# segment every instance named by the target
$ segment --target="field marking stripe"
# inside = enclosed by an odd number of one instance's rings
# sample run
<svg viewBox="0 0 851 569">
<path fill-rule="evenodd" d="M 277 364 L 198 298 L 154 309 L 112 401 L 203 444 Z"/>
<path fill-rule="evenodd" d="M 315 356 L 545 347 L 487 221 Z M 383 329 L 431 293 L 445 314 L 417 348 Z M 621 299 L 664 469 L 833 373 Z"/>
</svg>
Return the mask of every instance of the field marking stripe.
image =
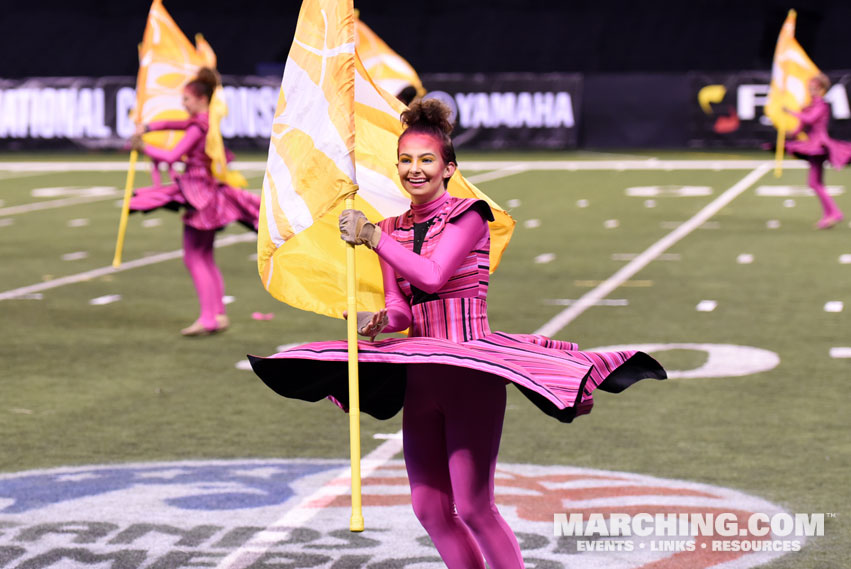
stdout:
<svg viewBox="0 0 851 569">
<path fill-rule="evenodd" d="M 182 257 L 183 249 L 153 255 L 122 263 L 119 268 L 108 266 L 31 285 L 7 291 L 0 293 L 0 301 L 14 298 L 24 295 L 60 287 L 65 285 L 77 283 L 103 276 Z M 241 234 L 224 237 L 215 241 L 215 247 L 223 247 L 243 242 L 256 241 L 256 235 L 252 233 Z"/>
<path fill-rule="evenodd" d="M 750 170 L 763 165 L 774 165 L 776 161 L 759 159 L 723 160 L 702 159 L 660 160 L 651 158 L 644 160 L 597 160 L 485 161 L 470 160 L 460 162 L 461 170 L 495 170 L 507 168 L 522 167 L 528 170 L 549 170 L 554 171 L 571 170 Z M 128 164 L 122 161 L 64 162 L 38 161 L 12 162 L 0 161 L 0 172 L 58 172 L 81 171 L 120 172 L 128 170 Z M 265 171 L 267 165 L 265 161 L 237 161 L 231 164 L 235 170 L 258 171 Z M 783 169 L 808 169 L 808 162 L 801 160 L 783 160 Z M 136 166 L 137 170 L 150 171 L 150 163 L 140 162 Z"/>
<path fill-rule="evenodd" d="M 655 243 L 602 283 L 584 295 L 574 304 L 563 310 L 533 333 L 552 337 L 594 304 L 603 299 L 672 246 L 696 229 L 755 183 L 773 167 L 771 163 L 759 166 L 707 205 L 691 218 Z"/>
<path fill-rule="evenodd" d="M 79 196 L 18 205 L 4 208 L 0 208 L 0 216 L 16 215 L 22 213 L 62 207 L 110 199 L 121 196 L 121 192 L 116 191 L 108 195 L 88 196 Z"/>
<path fill-rule="evenodd" d="M 525 172 L 529 170 L 526 164 L 515 164 L 492 171 L 474 175 L 473 175 L 465 179 L 471 183 L 476 184 L 490 181 Z"/>
</svg>

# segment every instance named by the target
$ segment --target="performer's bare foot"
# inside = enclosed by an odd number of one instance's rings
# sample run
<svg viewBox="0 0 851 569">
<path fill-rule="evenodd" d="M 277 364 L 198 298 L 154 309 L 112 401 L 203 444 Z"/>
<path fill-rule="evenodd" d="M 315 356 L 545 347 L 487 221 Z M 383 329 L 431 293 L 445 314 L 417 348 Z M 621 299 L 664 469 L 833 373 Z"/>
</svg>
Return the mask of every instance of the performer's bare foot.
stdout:
<svg viewBox="0 0 851 569">
<path fill-rule="evenodd" d="M 229 324 L 226 316 L 222 315 L 217 315 L 216 319 L 217 323 L 217 328 L 210 330 L 206 329 L 202 324 L 200 319 L 197 320 L 192 324 L 179 332 L 184 336 L 190 337 L 199 336 L 207 336 L 225 330 Z M 220 320 L 223 316 L 224 320 Z"/>
</svg>

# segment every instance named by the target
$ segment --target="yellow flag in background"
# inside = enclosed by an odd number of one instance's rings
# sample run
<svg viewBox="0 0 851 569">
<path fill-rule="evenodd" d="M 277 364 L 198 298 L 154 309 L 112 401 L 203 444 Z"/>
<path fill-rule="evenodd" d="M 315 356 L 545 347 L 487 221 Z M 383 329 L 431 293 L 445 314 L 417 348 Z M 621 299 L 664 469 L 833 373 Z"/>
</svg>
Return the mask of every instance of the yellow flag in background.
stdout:
<svg viewBox="0 0 851 569">
<path fill-rule="evenodd" d="M 782 126 L 787 133 L 793 131 L 797 128 L 799 120 L 791 114 L 783 112 L 784 107 L 797 111 L 809 104 L 810 98 L 807 87 L 809 80 L 818 75 L 820 71 L 805 52 L 795 38 L 796 14 L 795 10 L 790 10 L 778 38 L 773 61 L 771 81 L 768 101 L 763 112 L 779 130 Z"/>
<path fill-rule="evenodd" d="M 298 308 L 340 318 L 346 307 L 346 248 L 339 235 L 338 218 L 344 206 L 344 198 L 358 186 L 354 204 L 373 222 L 404 213 L 410 206 L 410 197 L 401 187 L 396 169 L 398 137 L 403 130 L 398 116 L 406 107 L 388 92 L 376 87 L 355 53 L 349 2 L 342 0 L 305 0 L 301 8 L 295 36 L 286 64 L 274 120 L 262 198 L 258 239 L 258 269 L 265 288 L 276 298 Z M 489 201 L 497 221 L 491 223 L 491 270 L 495 269 L 513 231 L 514 220 L 457 172 L 448 186 L 451 194 L 458 197 L 475 197 Z M 384 306 L 383 285 L 377 255 L 364 247 L 357 247 L 358 310 L 374 311 Z"/>
<path fill-rule="evenodd" d="M 136 122 L 143 123 L 164 120 L 182 120 L 188 117 L 182 103 L 182 88 L 194 78 L 201 67 L 216 68 L 217 60 L 213 49 L 200 33 L 196 35 L 196 47 L 189 41 L 165 9 L 161 0 L 153 0 L 139 53 L 140 63 L 136 89 L 137 99 L 135 117 Z M 228 171 L 225 151 L 219 123 L 228 112 L 220 86 L 215 92 L 210 102 L 208 130 L 205 149 L 212 162 L 212 170 L 216 178 L 232 186 L 246 186 L 247 182 L 239 173 Z M 183 136 L 183 131 L 156 131 L 143 135 L 147 143 L 163 148 L 173 148 Z"/>
<path fill-rule="evenodd" d="M 418 75 L 412 66 L 392 49 L 362 21 L 358 18 L 356 22 L 356 49 L 365 69 L 375 84 L 393 95 L 398 95 L 406 86 L 413 86 L 417 92 L 417 96 L 422 97 L 426 92 Z"/>
<path fill-rule="evenodd" d="M 151 6 L 139 53 L 140 64 L 137 78 L 135 122 L 146 123 L 163 120 L 182 120 L 188 116 L 182 104 L 182 87 L 196 75 L 199 68 L 207 64 L 207 58 L 199 54 L 162 5 L 162 0 L 154 0 Z M 173 148 L 183 136 L 183 132 L 167 131 L 156 131 L 143 136 L 147 143 L 163 148 Z"/>
<path fill-rule="evenodd" d="M 211 160 L 211 169 L 214 176 L 223 183 L 233 187 L 247 187 L 247 180 L 237 171 L 228 170 L 226 152 L 220 126 L 221 122 L 228 113 L 223 90 L 220 84 L 214 92 L 209 105 L 209 128 L 205 143 L 205 151 Z M 217 59 L 215 53 L 210 45 L 200 33 L 195 35 L 196 52 L 204 61 L 203 66 L 213 69 L 217 67 Z"/>
</svg>

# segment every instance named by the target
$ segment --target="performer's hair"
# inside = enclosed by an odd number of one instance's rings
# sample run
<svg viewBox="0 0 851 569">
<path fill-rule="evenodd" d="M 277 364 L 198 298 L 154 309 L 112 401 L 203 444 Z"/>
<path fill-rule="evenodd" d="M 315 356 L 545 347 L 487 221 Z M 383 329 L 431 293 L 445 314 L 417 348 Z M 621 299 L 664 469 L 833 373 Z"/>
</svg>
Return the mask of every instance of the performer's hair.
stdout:
<svg viewBox="0 0 851 569">
<path fill-rule="evenodd" d="M 217 72 L 213 68 L 203 67 L 198 72 L 195 78 L 188 83 L 185 88 L 190 90 L 196 97 L 206 97 L 209 102 L 212 98 L 213 93 L 220 82 L 220 78 Z"/>
<path fill-rule="evenodd" d="M 829 78 L 823 73 L 819 73 L 812 79 L 818 82 L 821 87 L 826 91 L 829 89 L 831 84 Z"/>
<path fill-rule="evenodd" d="M 436 138 L 441 144 L 441 156 L 445 163 L 457 163 L 454 147 L 450 135 L 454 127 L 450 121 L 451 111 L 447 105 L 435 98 L 413 102 L 409 109 L 403 112 L 400 117 L 405 129 L 398 139 L 400 140 L 409 133 L 417 133 L 428 134 Z"/>
</svg>

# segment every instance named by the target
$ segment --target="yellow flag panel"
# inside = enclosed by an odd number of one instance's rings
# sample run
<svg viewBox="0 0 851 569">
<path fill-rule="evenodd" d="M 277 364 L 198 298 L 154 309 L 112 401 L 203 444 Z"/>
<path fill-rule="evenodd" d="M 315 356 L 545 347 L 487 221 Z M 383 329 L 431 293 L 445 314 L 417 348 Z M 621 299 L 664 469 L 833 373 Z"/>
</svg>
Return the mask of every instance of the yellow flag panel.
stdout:
<svg viewBox="0 0 851 569">
<path fill-rule="evenodd" d="M 405 106 L 389 93 L 377 87 L 356 54 L 351 3 L 344 0 L 304 0 L 293 44 L 286 64 L 274 120 L 264 185 L 258 241 L 258 269 L 265 288 L 276 298 L 298 308 L 340 318 L 346 307 L 346 247 L 339 234 L 338 219 L 346 195 L 356 190 L 355 205 L 373 222 L 404 213 L 410 206 L 410 198 L 400 184 L 396 168 L 398 138 L 403 129 L 399 117 Z M 384 306 L 382 278 L 377 256 L 365 247 L 357 247 L 358 309 L 375 311 Z M 492 245 L 491 263 L 494 270 L 513 231 L 514 221 L 497 205 L 456 173 L 449 185 L 451 195 L 486 199 L 492 206 L 497 221 L 491 224 Z"/>
<path fill-rule="evenodd" d="M 799 122 L 796 117 L 783 111 L 783 107 L 797 111 L 809 104 L 810 98 L 807 87 L 809 80 L 818 75 L 820 71 L 795 39 L 796 15 L 795 10 L 790 10 L 778 37 L 773 61 L 771 82 L 768 100 L 763 113 L 770 119 L 776 128 L 783 126 L 787 133 L 797 128 Z"/>
</svg>

